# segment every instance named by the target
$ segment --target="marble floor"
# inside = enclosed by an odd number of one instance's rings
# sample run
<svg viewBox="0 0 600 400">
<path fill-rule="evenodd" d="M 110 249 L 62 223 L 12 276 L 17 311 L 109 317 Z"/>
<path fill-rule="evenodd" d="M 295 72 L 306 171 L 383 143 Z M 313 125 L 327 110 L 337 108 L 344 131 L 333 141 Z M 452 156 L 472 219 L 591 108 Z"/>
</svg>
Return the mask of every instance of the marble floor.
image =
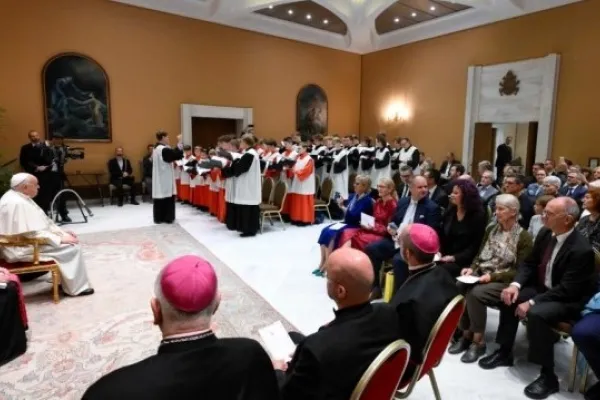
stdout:
<svg viewBox="0 0 600 400">
<path fill-rule="evenodd" d="M 277 223 L 273 227 L 266 225 L 264 234 L 251 238 L 241 238 L 210 217 L 190 207 L 177 205 L 177 222 L 197 240 L 207 247 L 286 318 L 292 324 L 305 333 L 311 333 L 333 318 L 332 301 L 327 297 L 324 279 L 315 277 L 310 273 L 317 265 L 319 258 L 319 250 L 316 239 L 323 226 L 313 226 L 301 228 L 286 225 L 284 232 Z M 515 367 L 484 371 L 476 365 L 461 364 L 458 356 L 446 355 L 442 363 L 436 370 L 436 375 L 443 399 L 469 399 L 504 400 L 525 398 L 522 392 L 524 386 L 537 377 L 538 369 L 527 362 L 525 357 L 527 345 L 523 329 L 519 329 L 515 354 Z M 75 233 L 88 233 L 147 226 L 152 224 L 152 209 L 150 204 L 145 203 L 139 206 L 127 205 L 123 207 L 90 205 L 94 215 L 88 223 L 67 225 Z M 567 371 L 572 347 L 571 341 L 562 341 L 555 346 L 557 373 L 561 382 L 561 392 L 550 398 L 554 399 L 583 399 L 582 394 L 566 392 Z M 428 382 L 425 378 L 416 387 L 411 398 L 434 399 Z M 497 311 L 489 310 L 487 341 L 492 344 L 498 320 Z M 82 220 L 78 210 L 72 209 L 71 216 L 74 221 Z"/>
</svg>

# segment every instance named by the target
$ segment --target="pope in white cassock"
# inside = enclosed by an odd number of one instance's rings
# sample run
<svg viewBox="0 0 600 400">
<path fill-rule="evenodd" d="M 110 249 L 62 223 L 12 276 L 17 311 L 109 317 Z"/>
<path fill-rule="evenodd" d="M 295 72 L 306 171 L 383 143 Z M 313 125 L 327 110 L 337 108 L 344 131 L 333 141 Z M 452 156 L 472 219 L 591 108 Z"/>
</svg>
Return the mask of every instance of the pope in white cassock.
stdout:
<svg viewBox="0 0 600 400">
<path fill-rule="evenodd" d="M 56 225 L 32 199 L 37 195 L 39 188 L 38 180 L 35 176 L 25 173 L 17 173 L 11 179 L 10 185 L 11 189 L 0 198 L 0 235 L 23 235 L 34 238 L 43 238 L 48 240 L 49 244 L 40 247 L 40 261 L 54 261 L 59 265 L 62 289 L 65 294 L 72 296 L 92 295 L 94 291 L 89 282 L 86 269 L 78 239 L 72 232 L 67 232 Z M 10 263 L 15 262 L 33 261 L 33 247 L 0 248 L 0 256 Z"/>
</svg>

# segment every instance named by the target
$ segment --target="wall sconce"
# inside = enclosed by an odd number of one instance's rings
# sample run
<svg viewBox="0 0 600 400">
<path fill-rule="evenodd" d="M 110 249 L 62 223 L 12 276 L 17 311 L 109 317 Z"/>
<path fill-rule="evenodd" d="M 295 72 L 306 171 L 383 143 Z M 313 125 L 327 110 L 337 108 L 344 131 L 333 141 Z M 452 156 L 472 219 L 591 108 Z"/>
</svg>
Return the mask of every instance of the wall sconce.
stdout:
<svg viewBox="0 0 600 400">
<path fill-rule="evenodd" d="M 410 112 L 407 106 L 401 103 L 396 102 L 390 104 L 386 109 L 384 115 L 384 121 L 388 123 L 398 123 L 403 122 L 408 120 L 410 116 Z"/>
</svg>

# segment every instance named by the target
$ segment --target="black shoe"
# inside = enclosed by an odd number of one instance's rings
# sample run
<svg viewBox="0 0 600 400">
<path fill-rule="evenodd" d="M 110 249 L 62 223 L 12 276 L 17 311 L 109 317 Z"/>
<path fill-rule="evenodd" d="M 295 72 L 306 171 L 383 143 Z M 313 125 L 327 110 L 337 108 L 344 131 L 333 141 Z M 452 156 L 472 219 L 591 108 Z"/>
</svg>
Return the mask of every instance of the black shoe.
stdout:
<svg viewBox="0 0 600 400">
<path fill-rule="evenodd" d="M 72 221 L 68 215 L 64 215 L 66 216 L 61 216 L 61 221 L 64 223 L 71 223 Z"/>
<path fill-rule="evenodd" d="M 465 352 L 469 348 L 472 342 L 468 339 L 463 336 L 463 337 L 458 338 L 457 342 L 456 340 L 449 348 L 447 353 L 455 355 Z"/>
<path fill-rule="evenodd" d="M 524 390 L 524 394 L 528 397 L 532 399 L 545 399 L 551 395 L 559 391 L 559 385 L 557 377 L 553 374 L 551 375 L 542 373 L 537 379 L 527 386 Z"/>
<path fill-rule="evenodd" d="M 463 333 L 463 331 L 459 328 L 458 328 L 454 331 L 453 336 L 451 340 L 451 343 L 455 343 L 456 342 L 464 336 Z"/>
<path fill-rule="evenodd" d="M 600 400 L 600 382 L 598 382 L 593 385 L 585 392 L 584 397 L 585 400 Z"/>
<path fill-rule="evenodd" d="M 139 203 L 134 199 L 135 200 L 131 200 L 130 204 L 134 205 L 138 205 L 141 203 Z"/>
<path fill-rule="evenodd" d="M 242 233 L 241 232 L 240 237 L 252 237 L 256 236 L 256 233 Z"/>
<path fill-rule="evenodd" d="M 95 293 L 95 291 L 93 288 L 89 288 L 83 291 L 76 295 L 71 295 L 64 292 L 62 288 L 62 285 L 60 285 L 59 288 L 64 295 L 71 297 L 78 297 L 91 295 Z"/>
<path fill-rule="evenodd" d="M 513 358 L 511 353 L 507 353 L 502 351 L 502 349 L 498 349 L 490 355 L 484 357 L 479 360 L 479 366 L 484 369 L 489 370 L 494 369 L 498 367 L 505 366 L 513 366 Z"/>
<path fill-rule="evenodd" d="M 471 343 L 468 349 L 462 356 L 460 360 L 464 363 L 473 363 L 477 361 L 480 357 L 485 355 L 486 351 L 486 347 L 485 343 L 480 344 L 476 343 Z"/>
<path fill-rule="evenodd" d="M 123 202 L 124 201 L 120 200 L 117 205 L 119 206 L 117 207 L 122 207 L 123 206 Z"/>
</svg>

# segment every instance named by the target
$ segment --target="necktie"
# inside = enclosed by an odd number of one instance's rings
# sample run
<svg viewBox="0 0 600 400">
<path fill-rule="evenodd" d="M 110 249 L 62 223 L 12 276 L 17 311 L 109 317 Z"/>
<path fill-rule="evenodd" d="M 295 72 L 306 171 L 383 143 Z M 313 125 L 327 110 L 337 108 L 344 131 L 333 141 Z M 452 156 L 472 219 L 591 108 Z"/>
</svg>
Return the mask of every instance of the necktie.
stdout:
<svg viewBox="0 0 600 400">
<path fill-rule="evenodd" d="M 567 195 L 569 197 L 571 197 L 573 192 L 573 189 L 571 188 L 569 188 Z"/>
<path fill-rule="evenodd" d="M 401 197 L 406 197 L 408 193 L 408 186 L 406 183 L 403 188 L 403 192 Z"/>
<path fill-rule="evenodd" d="M 557 239 L 553 236 L 550 242 L 546 248 L 544 254 L 540 263 L 538 267 L 538 286 L 541 291 L 545 291 L 546 289 L 545 283 L 546 279 L 546 274 L 549 263 L 552 257 L 553 250 L 555 249 L 557 243 Z"/>
</svg>

